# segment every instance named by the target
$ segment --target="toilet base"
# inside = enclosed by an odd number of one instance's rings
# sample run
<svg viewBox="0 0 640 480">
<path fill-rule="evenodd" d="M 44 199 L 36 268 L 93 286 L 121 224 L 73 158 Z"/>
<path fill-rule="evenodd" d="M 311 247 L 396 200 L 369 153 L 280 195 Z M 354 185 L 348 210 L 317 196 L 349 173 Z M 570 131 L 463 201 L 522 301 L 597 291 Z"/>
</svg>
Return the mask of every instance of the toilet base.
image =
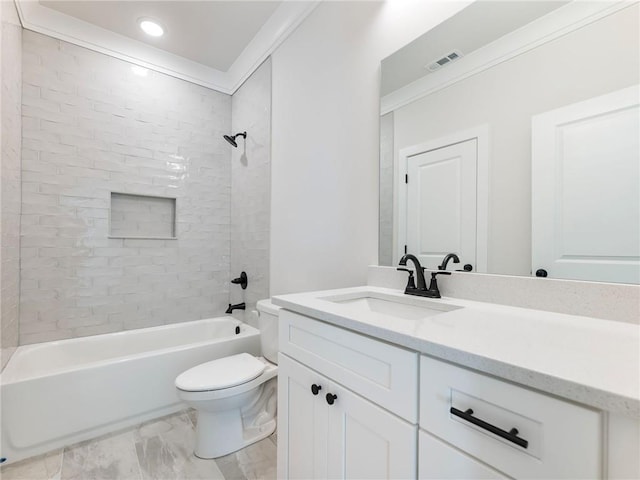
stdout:
<svg viewBox="0 0 640 480">
<path fill-rule="evenodd" d="M 196 446 L 194 450 L 194 455 L 201 459 L 214 459 L 236 452 L 273 434 L 276 429 L 276 420 L 274 419 L 262 426 L 252 428 L 251 431 L 246 431 L 241 440 L 235 439 L 231 442 L 229 438 L 224 439 L 219 436 L 209 435 L 204 435 L 202 439 L 197 433 Z M 215 440 L 223 440 L 221 442 Z"/>
<path fill-rule="evenodd" d="M 224 400 L 215 404 L 215 408 L 197 408 L 196 442 L 194 453 L 198 458 L 207 459 L 214 459 L 237 451 L 271 435 L 276 429 L 277 378 L 272 378 L 253 391 L 244 393 L 245 401 L 239 398 L 229 399 L 229 403 L 235 404 L 240 403 L 242 407 L 229 407 Z"/>
</svg>

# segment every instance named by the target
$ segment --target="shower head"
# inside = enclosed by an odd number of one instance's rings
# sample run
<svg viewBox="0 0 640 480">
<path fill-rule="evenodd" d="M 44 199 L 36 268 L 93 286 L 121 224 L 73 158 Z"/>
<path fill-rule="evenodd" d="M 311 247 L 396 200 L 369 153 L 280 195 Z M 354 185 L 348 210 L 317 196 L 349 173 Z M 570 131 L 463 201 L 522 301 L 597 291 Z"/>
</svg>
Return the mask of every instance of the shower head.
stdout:
<svg viewBox="0 0 640 480">
<path fill-rule="evenodd" d="M 242 136 L 245 140 L 247 136 L 247 135 L 246 131 L 245 131 L 232 136 L 226 135 L 222 137 L 234 147 L 237 147 L 236 137 Z"/>
<path fill-rule="evenodd" d="M 234 147 L 237 147 L 237 144 L 235 140 L 235 136 L 224 135 L 223 138 L 228 142 Z"/>
</svg>

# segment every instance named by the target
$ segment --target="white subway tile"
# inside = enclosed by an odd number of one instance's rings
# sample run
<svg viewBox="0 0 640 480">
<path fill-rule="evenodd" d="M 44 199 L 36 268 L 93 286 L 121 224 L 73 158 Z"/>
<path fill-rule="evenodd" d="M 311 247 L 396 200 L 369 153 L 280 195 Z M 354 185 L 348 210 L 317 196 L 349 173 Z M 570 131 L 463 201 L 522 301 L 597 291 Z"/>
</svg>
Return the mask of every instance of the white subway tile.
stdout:
<svg viewBox="0 0 640 480">
<path fill-rule="evenodd" d="M 23 174 L 22 279 L 21 288 L 27 301 L 22 320 L 42 326 L 23 333 L 21 343 L 95 334 L 200 318 L 224 311 L 229 295 L 228 283 L 231 241 L 231 150 L 219 137 L 231 130 L 231 97 L 154 72 L 148 78 L 132 80 L 127 63 L 29 31 L 24 36 L 23 91 L 22 105 L 26 135 L 23 141 Z M 186 234 L 176 240 L 108 239 L 110 191 L 146 195 L 177 196 L 178 235 Z M 157 222 L 149 211 L 143 222 Z"/>
</svg>

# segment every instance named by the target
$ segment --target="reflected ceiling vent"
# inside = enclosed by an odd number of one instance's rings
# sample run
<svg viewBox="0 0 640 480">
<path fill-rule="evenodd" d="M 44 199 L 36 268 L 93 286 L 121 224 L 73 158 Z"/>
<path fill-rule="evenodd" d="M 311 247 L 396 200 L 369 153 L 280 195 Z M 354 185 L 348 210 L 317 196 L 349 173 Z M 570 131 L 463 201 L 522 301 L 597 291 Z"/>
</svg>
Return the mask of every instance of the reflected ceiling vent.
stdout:
<svg viewBox="0 0 640 480">
<path fill-rule="evenodd" d="M 432 72 L 437 70 L 457 60 L 463 56 L 462 52 L 458 50 L 454 50 L 446 55 L 426 65 L 427 69 Z"/>
</svg>

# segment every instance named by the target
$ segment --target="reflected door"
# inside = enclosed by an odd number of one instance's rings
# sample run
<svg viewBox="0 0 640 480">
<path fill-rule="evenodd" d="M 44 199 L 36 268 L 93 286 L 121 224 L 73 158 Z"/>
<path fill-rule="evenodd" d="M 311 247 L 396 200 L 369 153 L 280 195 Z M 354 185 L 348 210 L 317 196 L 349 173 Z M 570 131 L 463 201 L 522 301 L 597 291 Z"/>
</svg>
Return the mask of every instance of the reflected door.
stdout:
<svg viewBox="0 0 640 480">
<path fill-rule="evenodd" d="M 611 282 L 640 283 L 640 116 L 638 87 L 632 87 L 535 116 L 532 121 L 532 270 L 545 269 L 550 277 Z"/>
<path fill-rule="evenodd" d="M 424 267 L 435 269 L 447 253 L 456 253 L 460 258 L 461 264 L 458 268 L 467 263 L 476 266 L 477 178 L 477 138 L 407 157 L 407 251 L 417 256 Z"/>
</svg>

